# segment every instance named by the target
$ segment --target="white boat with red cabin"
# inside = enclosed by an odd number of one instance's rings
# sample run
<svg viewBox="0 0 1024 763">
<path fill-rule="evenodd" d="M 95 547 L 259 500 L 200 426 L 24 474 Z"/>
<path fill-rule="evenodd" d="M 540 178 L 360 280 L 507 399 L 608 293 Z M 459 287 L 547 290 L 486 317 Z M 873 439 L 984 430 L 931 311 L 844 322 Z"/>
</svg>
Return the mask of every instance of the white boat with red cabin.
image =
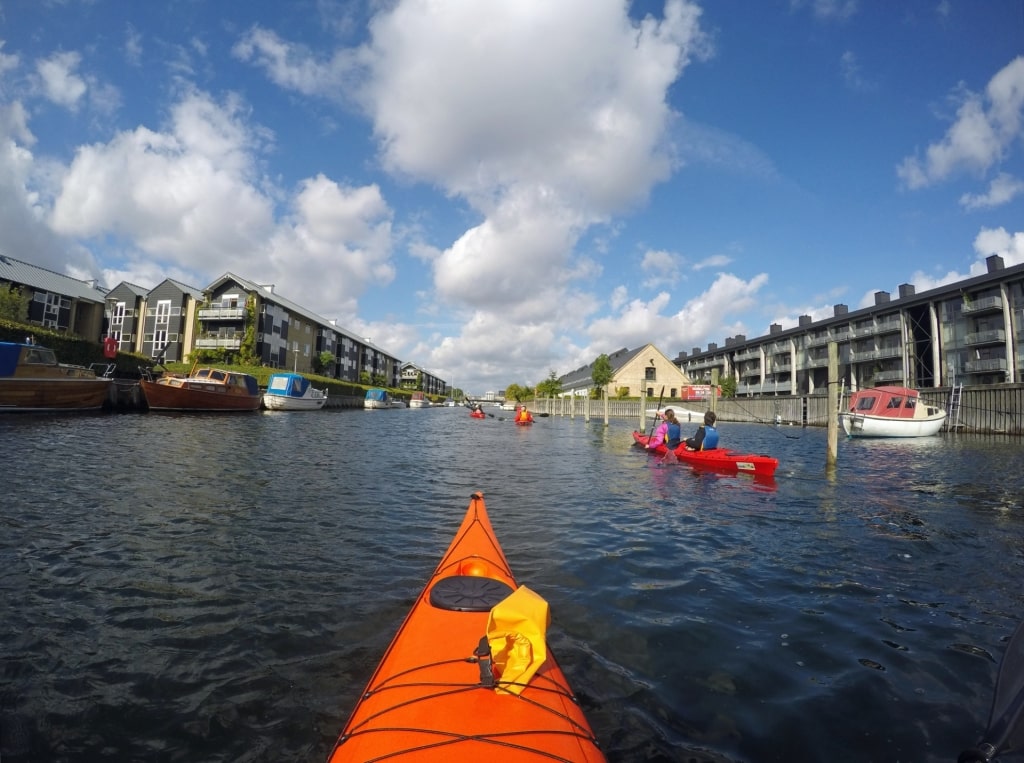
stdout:
<svg viewBox="0 0 1024 763">
<path fill-rule="evenodd" d="M 919 437 L 935 435 L 939 432 L 947 418 L 947 411 L 921 401 L 919 391 L 911 388 L 892 386 L 880 386 L 851 393 L 850 410 L 839 414 L 840 423 L 849 437 Z"/>
</svg>

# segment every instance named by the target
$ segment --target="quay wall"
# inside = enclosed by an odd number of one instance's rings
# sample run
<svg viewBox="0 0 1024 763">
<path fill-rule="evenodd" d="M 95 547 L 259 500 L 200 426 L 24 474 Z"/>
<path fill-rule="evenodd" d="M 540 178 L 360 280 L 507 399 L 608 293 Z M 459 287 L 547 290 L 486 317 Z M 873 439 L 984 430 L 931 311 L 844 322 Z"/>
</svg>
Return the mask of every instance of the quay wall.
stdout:
<svg viewBox="0 0 1024 763">
<path fill-rule="evenodd" d="M 1024 435 L 1024 383 L 963 387 L 959 404 L 951 413 L 942 431 Z M 718 417 L 724 421 L 767 423 L 826 427 L 829 421 L 828 394 L 811 395 L 730 398 L 718 399 L 715 407 Z M 567 397 L 538 399 L 528 404 L 533 412 L 559 416 L 604 419 L 606 401 Z M 651 414 L 658 406 L 658 399 L 649 398 L 645 400 L 608 400 L 608 414 L 610 418 L 631 418 L 640 421 L 642 413 L 647 421 L 653 420 Z M 709 405 L 697 402 L 661 401 L 661 409 L 671 407 L 683 423 L 699 422 Z M 921 397 L 927 403 L 949 411 L 953 393 L 950 387 L 921 390 Z M 841 410 L 848 409 L 849 395 L 848 391 L 842 395 Z"/>
</svg>

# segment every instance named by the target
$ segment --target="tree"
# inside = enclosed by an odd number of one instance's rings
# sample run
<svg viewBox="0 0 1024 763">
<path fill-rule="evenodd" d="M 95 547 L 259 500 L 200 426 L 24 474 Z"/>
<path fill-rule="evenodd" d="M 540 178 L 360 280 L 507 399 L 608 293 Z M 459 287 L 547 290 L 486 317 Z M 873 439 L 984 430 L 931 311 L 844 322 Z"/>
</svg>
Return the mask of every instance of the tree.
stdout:
<svg viewBox="0 0 1024 763">
<path fill-rule="evenodd" d="M 27 294 L 24 294 L 21 288 L 13 285 L 8 289 L 0 288 L 0 318 L 18 322 L 25 322 L 28 317 L 28 306 L 29 298 Z"/>
<path fill-rule="evenodd" d="M 557 378 L 555 370 L 551 370 L 548 377 L 536 386 L 536 391 L 538 396 L 543 398 L 556 397 L 560 395 L 562 391 L 561 385 Z"/>
<path fill-rule="evenodd" d="M 737 389 L 737 383 L 736 379 L 730 376 L 725 378 L 720 381 L 721 396 L 724 398 L 732 398 L 736 397 Z"/>
<path fill-rule="evenodd" d="M 596 388 L 600 389 L 603 396 L 606 387 L 612 380 L 614 373 L 609 358 L 607 354 L 602 354 L 597 357 L 593 363 L 592 374 L 592 379 Z"/>
<path fill-rule="evenodd" d="M 511 399 L 517 402 L 521 402 L 527 391 L 523 389 L 520 385 L 513 383 L 506 387 L 504 395 L 506 401 Z"/>
<path fill-rule="evenodd" d="M 312 362 L 313 371 L 319 374 L 326 375 L 333 367 L 335 359 L 333 353 L 326 350 L 313 357 Z"/>
</svg>

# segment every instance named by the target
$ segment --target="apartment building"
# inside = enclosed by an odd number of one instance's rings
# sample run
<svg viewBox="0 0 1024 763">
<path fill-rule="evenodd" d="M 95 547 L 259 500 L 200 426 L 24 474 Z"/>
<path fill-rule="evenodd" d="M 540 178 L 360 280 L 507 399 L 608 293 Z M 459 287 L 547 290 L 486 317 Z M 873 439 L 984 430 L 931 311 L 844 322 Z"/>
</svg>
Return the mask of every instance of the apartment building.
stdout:
<svg viewBox="0 0 1024 763">
<path fill-rule="evenodd" d="M 814 322 L 808 315 L 800 316 L 797 327 L 787 329 L 772 323 L 768 335 L 749 339 L 742 335 L 726 338 L 722 347 L 710 342 L 707 348 L 680 352 L 673 362 L 696 381 L 709 382 L 716 371 L 719 379 L 734 378 L 738 396 L 823 394 L 828 380 L 828 347 L 834 342 L 838 347 L 840 381 L 850 390 L 887 384 L 904 385 L 919 388 L 1020 383 L 1024 365 L 1024 264 L 1006 268 L 1002 258 L 995 254 L 986 260 L 986 273 L 917 294 L 913 284 L 902 284 L 895 299 L 886 291 L 875 292 L 875 304 L 852 312 L 843 304 L 835 305 L 832 317 Z"/>
</svg>

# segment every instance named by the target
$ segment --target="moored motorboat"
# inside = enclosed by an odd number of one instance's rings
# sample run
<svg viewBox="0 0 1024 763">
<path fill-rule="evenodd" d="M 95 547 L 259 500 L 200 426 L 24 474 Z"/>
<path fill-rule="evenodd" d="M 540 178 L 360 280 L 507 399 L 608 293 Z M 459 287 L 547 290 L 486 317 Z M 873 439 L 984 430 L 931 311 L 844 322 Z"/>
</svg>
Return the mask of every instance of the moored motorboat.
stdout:
<svg viewBox="0 0 1024 763">
<path fill-rule="evenodd" d="M 540 761 L 597 762 L 605 759 L 566 678 L 547 645 L 544 633 L 549 618 L 546 602 L 524 586 L 518 586 L 492 528 L 481 493 L 475 493 L 452 542 L 382 658 L 332 751 L 330 763 L 378 760 L 410 760 L 440 763 L 491 761 Z"/>
<path fill-rule="evenodd" d="M 414 391 L 411 396 L 409 403 L 409 408 L 428 408 L 433 407 L 433 403 L 430 399 L 426 397 L 424 392 L 420 391 Z"/>
<path fill-rule="evenodd" d="M 165 374 L 155 379 L 146 371 L 139 383 L 149 409 L 206 412 L 249 412 L 258 410 L 263 399 L 256 378 L 246 373 L 207 367 L 198 368 L 194 367 L 188 375 Z"/>
<path fill-rule="evenodd" d="M 98 374 L 92 369 L 81 366 L 59 363 L 53 350 L 33 343 L 0 342 L 0 412 L 88 411 L 102 408 L 109 401 L 112 377 Z"/>
<path fill-rule="evenodd" d="M 670 453 L 679 460 L 696 467 L 731 473 L 747 473 L 762 477 L 773 476 L 778 466 L 778 459 L 767 455 L 742 453 L 722 448 L 698 451 L 688 450 L 685 444 L 681 444 Z M 635 443 L 645 448 L 649 453 L 663 457 L 668 456 L 670 451 L 663 443 L 653 448 L 647 449 L 649 435 L 634 431 L 633 436 Z"/>
<path fill-rule="evenodd" d="M 892 386 L 882 386 L 852 392 L 849 410 L 839 414 L 840 423 L 848 437 L 915 437 L 932 436 L 939 432 L 947 418 L 947 412 L 939 407 L 925 404 L 920 398 L 919 391 L 911 388 Z"/>
<path fill-rule="evenodd" d="M 380 388 L 371 388 L 366 391 L 364 402 L 364 408 L 369 410 L 382 409 L 388 409 L 392 407 L 390 394 L 385 390 Z"/>
<path fill-rule="evenodd" d="M 268 380 L 267 388 L 263 395 L 263 406 L 269 410 L 318 410 L 324 407 L 328 396 L 327 391 L 315 388 L 308 379 L 296 373 L 283 372 L 271 374 Z"/>
</svg>

